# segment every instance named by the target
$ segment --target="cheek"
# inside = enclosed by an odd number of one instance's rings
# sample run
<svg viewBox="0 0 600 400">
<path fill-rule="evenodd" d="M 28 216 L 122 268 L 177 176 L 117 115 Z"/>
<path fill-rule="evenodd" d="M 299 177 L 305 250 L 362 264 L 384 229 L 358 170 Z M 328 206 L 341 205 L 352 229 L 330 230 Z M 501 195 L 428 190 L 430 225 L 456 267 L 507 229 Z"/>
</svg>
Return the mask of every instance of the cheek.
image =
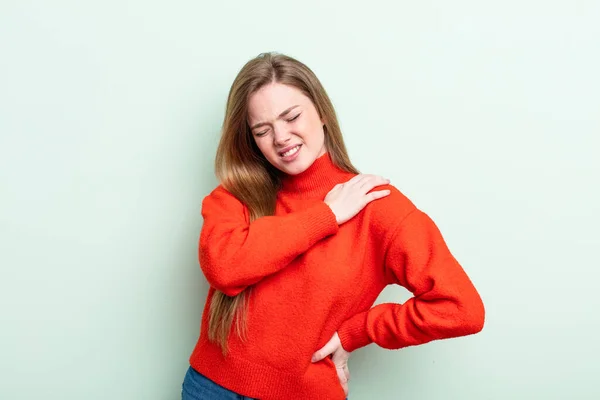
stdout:
<svg viewBox="0 0 600 400">
<path fill-rule="evenodd" d="M 304 121 L 297 126 L 297 132 L 301 135 L 304 140 L 313 141 L 318 140 L 323 134 L 321 126 L 313 121 Z"/>
<path fill-rule="evenodd" d="M 272 146 L 269 146 L 265 138 L 261 138 L 263 139 L 254 140 L 257 146 L 263 155 L 267 158 L 272 155 L 273 149 L 272 151 Z"/>
<path fill-rule="evenodd" d="M 324 136 L 323 124 L 317 114 L 314 114 L 310 120 L 306 125 L 307 132 L 310 132 L 311 139 L 318 141 L 323 140 Z"/>
<path fill-rule="evenodd" d="M 313 142 L 322 142 L 324 139 L 324 133 L 323 128 L 320 123 L 314 124 L 314 123 L 307 127 L 306 126 L 306 131 L 309 137 L 307 139 Z"/>
</svg>

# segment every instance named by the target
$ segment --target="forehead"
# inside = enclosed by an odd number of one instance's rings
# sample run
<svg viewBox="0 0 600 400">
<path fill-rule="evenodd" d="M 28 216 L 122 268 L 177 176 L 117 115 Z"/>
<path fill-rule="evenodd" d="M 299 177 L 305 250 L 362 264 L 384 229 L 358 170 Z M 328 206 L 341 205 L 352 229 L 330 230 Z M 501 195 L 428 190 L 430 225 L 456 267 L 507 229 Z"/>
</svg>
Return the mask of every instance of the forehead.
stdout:
<svg viewBox="0 0 600 400">
<path fill-rule="evenodd" d="M 248 101 L 248 117 L 251 122 L 255 122 L 277 118 L 279 114 L 288 108 L 295 105 L 305 106 L 308 104 L 312 104 L 309 98 L 304 95 L 301 91 L 294 87 L 278 83 L 273 83 L 263 87 L 258 91 L 251 95 Z"/>
</svg>

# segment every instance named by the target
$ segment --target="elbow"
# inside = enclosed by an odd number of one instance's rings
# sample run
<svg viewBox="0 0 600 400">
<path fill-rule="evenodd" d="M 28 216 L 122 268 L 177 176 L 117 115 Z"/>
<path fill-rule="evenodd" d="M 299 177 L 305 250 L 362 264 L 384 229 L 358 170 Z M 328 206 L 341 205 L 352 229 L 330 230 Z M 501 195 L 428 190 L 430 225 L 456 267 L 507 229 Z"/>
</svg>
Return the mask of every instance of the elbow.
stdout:
<svg viewBox="0 0 600 400">
<path fill-rule="evenodd" d="M 230 266 L 239 264 L 243 262 L 236 257 L 226 256 L 220 247 L 211 246 L 207 241 L 201 239 L 199 244 L 198 255 L 198 260 L 203 274 L 210 286 L 230 297 L 234 297 L 238 295 L 250 285 L 241 275 L 240 273 Z"/>
<path fill-rule="evenodd" d="M 222 287 L 221 289 L 215 288 L 216 289 L 224 293 L 226 296 L 231 297 L 235 297 L 242 293 L 245 288 L 246 287 L 242 287 L 238 286 L 236 287 Z"/>
<path fill-rule="evenodd" d="M 207 277 L 207 280 L 210 286 L 219 291 L 230 297 L 234 297 L 240 294 L 246 287 L 240 285 L 236 285 L 231 282 L 216 279 L 212 279 Z"/>
<path fill-rule="evenodd" d="M 474 315 L 470 315 L 468 321 L 465 328 L 466 328 L 466 334 L 469 335 L 475 334 L 481 332 L 483 329 L 485 321 L 485 316 L 482 312 L 481 314 Z"/>
<path fill-rule="evenodd" d="M 448 307 L 441 327 L 440 338 L 448 338 L 472 335 L 482 331 L 485 323 L 485 309 L 482 301 L 477 292 L 473 291 L 472 294 L 467 296 L 463 295 L 450 299 L 452 305 Z"/>
<path fill-rule="evenodd" d="M 469 335 L 478 333 L 482 331 L 485 323 L 485 308 L 480 296 L 477 294 L 464 302 L 461 307 L 462 311 L 460 319 L 462 323 L 461 327 L 465 335 Z"/>
<path fill-rule="evenodd" d="M 213 270 L 203 268 L 203 272 L 206 279 L 210 286 L 219 291 L 230 297 L 234 297 L 240 294 L 245 288 L 245 286 L 241 285 L 233 279 L 228 277 L 223 274 L 215 274 Z"/>
<path fill-rule="evenodd" d="M 200 264 L 203 274 L 210 286 L 230 297 L 234 297 L 240 294 L 247 286 L 242 283 L 239 278 L 234 275 L 226 266 L 219 263 L 213 263 L 201 256 L 200 260 Z"/>
</svg>

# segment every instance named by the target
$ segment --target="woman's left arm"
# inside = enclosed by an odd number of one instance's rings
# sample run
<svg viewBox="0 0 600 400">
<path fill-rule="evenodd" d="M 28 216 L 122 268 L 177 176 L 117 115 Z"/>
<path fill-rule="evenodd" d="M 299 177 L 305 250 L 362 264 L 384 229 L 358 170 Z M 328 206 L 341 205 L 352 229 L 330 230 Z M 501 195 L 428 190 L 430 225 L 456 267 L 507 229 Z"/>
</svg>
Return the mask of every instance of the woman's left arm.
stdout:
<svg viewBox="0 0 600 400">
<path fill-rule="evenodd" d="M 345 321 L 337 331 L 343 348 L 349 352 L 373 342 L 384 348 L 395 349 L 426 343 L 433 340 L 470 335 L 478 332 L 483 328 L 485 311 L 481 298 L 464 270 L 451 253 L 438 228 L 428 215 L 415 208 L 400 222 L 391 235 L 385 250 L 385 272 L 390 283 L 395 283 L 403 286 L 412 292 L 414 296 L 402 304 L 387 303 L 378 305 Z"/>
</svg>

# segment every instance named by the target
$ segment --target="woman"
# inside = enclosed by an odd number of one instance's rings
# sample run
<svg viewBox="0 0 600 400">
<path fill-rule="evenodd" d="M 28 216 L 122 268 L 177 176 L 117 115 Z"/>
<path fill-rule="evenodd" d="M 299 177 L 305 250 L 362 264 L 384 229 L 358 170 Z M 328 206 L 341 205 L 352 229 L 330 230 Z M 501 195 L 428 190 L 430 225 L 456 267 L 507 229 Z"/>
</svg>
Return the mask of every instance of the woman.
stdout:
<svg viewBox="0 0 600 400">
<path fill-rule="evenodd" d="M 204 223 L 199 240 L 199 263 L 210 285 L 198 342 L 189 360 L 191 365 L 183 382 L 183 399 L 344 399 L 348 390 L 348 357 L 353 350 L 373 343 L 392 350 L 425 343 L 433 340 L 474 334 L 483 328 L 484 308 L 480 297 L 463 269 L 451 254 L 434 222 L 383 177 L 359 174 L 349 160 L 333 106 L 318 79 L 307 66 L 287 56 L 268 53 L 247 62 L 234 81 L 228 98 L 222 136 L 216 155 L 216 171 L 221 184 L 202 201 Z M 400 284 L 415 295 L 403 304 L 372 304 L 387 284 Z"/>
</svg>

